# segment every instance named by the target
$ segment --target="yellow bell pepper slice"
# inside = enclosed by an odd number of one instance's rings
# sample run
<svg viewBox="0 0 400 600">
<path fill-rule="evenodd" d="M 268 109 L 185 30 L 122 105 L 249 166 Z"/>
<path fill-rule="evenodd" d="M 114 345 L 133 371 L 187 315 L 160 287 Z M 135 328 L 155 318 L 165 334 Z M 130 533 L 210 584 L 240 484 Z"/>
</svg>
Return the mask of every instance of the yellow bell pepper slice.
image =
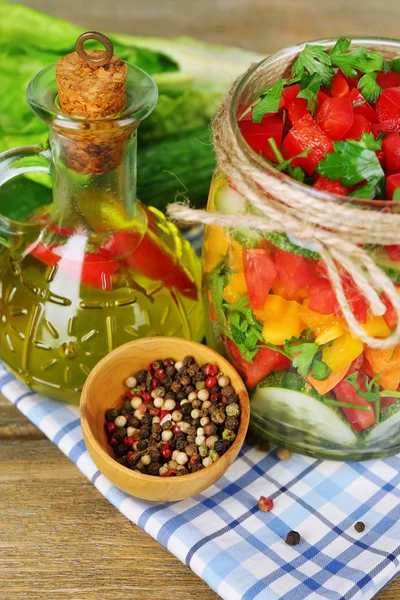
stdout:
<svg viewBox="0 0 400 600">
<path fill-rule="evenodd" d="M 211 225 L 206 228 L 204 239 L 204 247 L 203 252 L 204 260 L 203 267 L 205 272 L 210 272 L 218 266 L 218 265 L 228 252 L 229 243 L 226 231 L 222 226 L 216 225 Z"/>
<path fill-rule="evenodd" d="M 344 320 L 338 317 L 330 315 L 324 315 L 312 310 L 308 306 L 308 300 L 305 300 L 302 305 L 300 311 L 300 315 L 303 321 L 316 335 L 316 343 L 320 345 L 327 343 L 339 337 L 345 333 L 346 329 L 346 324 Z"/>
<path fill-rule="evenodd" d="M 322 329 L 315 339 L 315 342 L 319 345 L 325 344 L 336 339 L 341 336 L 345 332 L 343 327 L 340 323 L 336 323 L 326 329 Z"/>
<path fill-rule="evenodd" d="M 228 276 L 228 283 L 223 292 L 223 299 L 227 302 L 231 304 L 235 304 L 238 300 L 239 294 L 243 295 L 247 295 L 247 288 L 245 278 L 243 273 L 233 273 Z"/>
<path fill-rule="evenodd" d="M 332 345 L 323 348 L 322 355 L 322 360 L 334 371 L 338 371 L 350 365 L 363 351 L 363 343 L 359 338 L 352 335 L 351 332 L 347 331 L 341 336 L 333 341 Z"/>
<path fill-rule="evenodd" d="M 366 323 L 362 324 L 361 325 L 366 332 L 371 336 L 376 337 L 385 337 L 391 334 L 391 330 L 386 323 L 382 316 L 375 316 L 367 319 Z"/>
<path fill-rule="evenodd" d="M 300 304 L 295 301 L 289 301 L 275 295 L 269 295 L 264 306 L 262 313 L 262 320 L 264 323 L 262 334 L 265 341 L 277 345 L 282 345 L 293 336 L 299 337 L 304 327 L 304 325 L 300 317 Z"/>
<path fill-rule="evenodd" d="M 243 272 L 244 268 L 243 261 L 243 247 L 231 237 L 229 237 L 229 248 L 228 253 L 229 261 L 229 265 L 232 270 L 236 272 Z"/>
</svg>

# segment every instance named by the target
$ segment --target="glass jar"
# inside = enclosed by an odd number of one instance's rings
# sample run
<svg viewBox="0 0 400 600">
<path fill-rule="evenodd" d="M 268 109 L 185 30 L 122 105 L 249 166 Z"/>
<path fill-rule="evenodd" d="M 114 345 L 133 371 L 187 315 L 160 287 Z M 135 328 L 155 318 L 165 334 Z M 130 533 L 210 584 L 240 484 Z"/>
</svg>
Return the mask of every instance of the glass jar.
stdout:
<svg viewBox="0 0 400 600">
<path fill-rule="evenodd" d="M 307 285 L 299 285 L 308 270 L 324 276 L 324 265 L 311 241 L 305 243 L 283 233 L 265 233 L 240 227 L 240 215 L 256 212 L 217 167 L 211 186 L 207 211 L 237 215 L 237 226 L 228 230 L 219 225 L 207 225 L 205 232 L 203 251 L 203 293 L 206 316 L 206 335 L 208 344 L 227 356 L 244 378 L 251 395 L 251 430 L 260 438 L 270 437 L 277 444 L 308 455 L 340 460 L 364 459 L 397 453 L 400 449 L 400 349 L 377 350 L 367 347 L 350 332 L 345 320 L 334 314 L 322 314 L 323 292 L 320 296 L 321 312 L 309 309 Z M 230 106 L 230 120 L 235 137 L 248 162 L 275 178 L 284 178 L 287 186 L 305 191 L 310 197 L 329 202 L 350 202 L 349 198 L 319 191 L 278 172 L 248 146 L 238 129 L 237 118 L 256 99 L 252 90 L 275 83 L 277 79 L 290 76 L 291 66 L 305 45 L 299 45 L 279 52 L 262 61 L 247 73 L 236 86 Z M 332 371 L 325 380 L 316 380 L 289 357 L 284 346 L 288 340 L 319 345 L 319 355 Z M 264 304 L 255 308 L 249 301 L 249 296 L 256 297 L 258 292 L 262 293 L 262 276 L 269 263 L 262 258 L 267 254 L 275 260 L 277 252 L 280 260 L 278 275 Z M 365 328 L 373 337 L 386 337 L 396 325 L 390 306 L 383 317 L 366 316 Z M 400 43 L 395 41 L 355 39 L 352 43 L 353 48 L 364 46 L 384 54 L 386 60 L 400 56 Z M 377 264 L 384 268 L 395 283 L 400 283 L 399 264 L 389 264 L 384 246 L 374 249 Z M 360 207 L 371 210 L 388 210 L 394 204 L 384 201 L 350 200 Z M 249 336 L 259 336 L 258 350 L 250 353 L 245 346 Z M 313 42 L 329 49 L 336 42 L 329 40 Z M 352 311 L 357 318 L 357 291 Z"/>
<path fill-rule="evenodd" d="M 55 74 L 53 65 L 40 72 L 29 84 L 27 99 L 32 111 L 49 125 L 49 143 L 47 147 L 27 147 L 5 152 L 0 157 L 0 184 L 22 173 L 49 172 L 53 183 L 53 204 L 40 206 L 34 210 L 28 205 L 20 222 L 7 217 L 7 206 L 0 218 L 0 357 L 11 371 L 26 384 L 40 393 L 75 404 L 87 375 L 100 359 L 117 346 L 141 337 L 167 335 L 202 340 L 203 328 L 199 294 L 200 264 L 188 242 L 182 238 L 177 228 L 156 209 L 144 207 L 136 199 L 136 130 L 141 120 L 152 111 L 157 101 L 157 87 L 151 78 L 139 68 L 128 64 L 126 108 L 116 117 L 93 121 L 65 116 L 58 107 Z"/>
</svg>

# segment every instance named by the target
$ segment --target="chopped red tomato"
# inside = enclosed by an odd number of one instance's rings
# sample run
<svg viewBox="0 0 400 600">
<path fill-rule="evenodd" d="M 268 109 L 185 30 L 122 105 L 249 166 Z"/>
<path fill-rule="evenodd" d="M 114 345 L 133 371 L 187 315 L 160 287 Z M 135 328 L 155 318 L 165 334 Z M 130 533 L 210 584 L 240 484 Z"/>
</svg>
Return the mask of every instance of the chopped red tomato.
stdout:
<svg viewBox="0 0 400 600">
<path fill-rule="evenodd" d="M 139 243 L 138 233 L 131 230 L 121 230 L 111 235 L 100 247 L 101 251 L 110 258 L 121 258 L 134 271 L 152 280 L 161 282 L 169 288 L 174 288 L 182 294 L 194 300 L 198 299 L 198 292 L 195 282 L 191 280 L 176 258 L 172 253 L 151 230 L 147 231 Z"/>
<path fill-rule="evenodd" d="M 242 120 L 238 122 L 239 128 L 245 140 L 252 149 L 271 161 L 278 162 L 274 154 L 268 141 L 269 138 L 273 138 L 279 147 L 281 147 L 283 131 L 283 120 L 279 117 L 273 116 L 266 114 L 260 123 L 255 123 L 250 120 Z"/>
<path fill-rule="evenodd" d="M 386 180 L 386 195 L 387 199 L 392 200 L 393 198 L 394 193 L 396 189 L 400 188 L 400 173 L 396 173 L 396 174 L 389 175 Z"/>
<path fill-rule="evenodd" d="M 370 408 L 372 410 L 360 410 L 352 408 L 341 407 L 341 408 L 355 431 L 359 432 L 369 427 L 375 423 L 375 416 L 372 404 L 357 394 L 355 387 L 350 382 L 343 381 L 335 386 L 334 391 L 337 400 Z M 360 373 L 358 377 L 358 382 L 361 389 L 363 384 L 364 376 Z"/>
<path fill-rule="evenodd" d="M 359 141 L 363 132 L 371 133 L 372 129 L 370 121 L 364 116 L 360 114 L 354 114 L 354 120 L 353 124 L 348 131 L 346 137 L 347 139 L 351 139 Z"/>
<path fill-rule="evenodd" d="M 384 137 L 382 143 L 382 148 L 385 154 L 386 162 L 386 168 L 389 173 L 395 173 L 400 171 L 400 133 L 390 133 Z"/>
<path fill-rule="evenodd" d="M 352 189 L 348 187 L 340 185 L 340 180 L 330 180 L 325 177 L 320 176 L 313 187 L 322 191 L 341 195 L 345 195 Z"/>
<path fill-rule="evenodd" d="M 380 96 L 376 102 L 376 110 L 379 123 L 385 123 L 394 124 L 398 125 L 400 122 L 400 87 L 391 87 L 383 90 Z"/>
<path fill-rule="evenodd" d="M 348 96 L 350 91 L 350 87 L 348 82 L 342 72 L 339 70 L 335 75 L 332 81 L 332 86 L 331 91 L 334 98 L 344 97 Z"/>
<path fill-rule="evenodd" d="M 376 112 L 372 106 L 365 100 L 357 88 L 355 88 L 350 91 L 349 97 L 352 101 L 354 114 L 358 114 L 363 116 L 368 119 L 371 123 L 375 123 L 378 119 Z M 355 104 L 360 104 L 356 107 Z"/>
<path fill-rule="evenodd" d="M 333 146 L 332 142 L 326 134 L 316 122 L 309 113 L 295 123 L 286 136 L 283 145 L 288 158 L 293 157 L 310 148 L 310 150 L 307 157 L 296 159 L 292 161 L 292 165 L 302 167 L 307 173 L 311 175 L 319 161 L 323 159 L 327 153 L 333 151 Z"/>
<path fill-rule="evenodd" d="M 277 249 L 273 257 L 274 263 L 278 273 L 280 282 L 284 290 L 286 298 L 293 298 L 298 291 L 309 286 L 316 279 L 315 270 L 315 264 L 313 260 L 294 254 Z"/>
<path fill-rule="evenodd" d="M 386 323 L 390 329 L 395 330 L 397 326 L 397 313 L 388 297 L 385 292 L 380 293 L 380 298 L 386 307 L 386 311 L 383 317 Z M 400 246 L 399 249 L 399 256 L 400 254 Z M 400 259 L 395 259 L 398 260 Z"/>
<path fill-rule="evenodd" d="M 381 412 L 390 406 L 395 403 L 399 400 L 399 398 L 387 397 L 381 397 L 380 407 L 381 411 Z"/>
<path fill-rule="evenodd" d="M 307 100 L 300 98 L 295 98 L 289 105 L 287 109 L 288 116 L 292 124 L 293 124 L 309 113 L 307 106 Z"/>
<path fill-rule="evenodd" d="M 248 388 L 254 388 L 257 384 L 260 381 L 270 373 L 274 371 L 285 371 L 291 365 L 291 361 L 282 354 L 274 350 L 267 348 L 261 348 L 253 358 L 253 363 L 248 362 L 242 357 L 238 348 L 233 341 L 228 340 L 227 345 L 233 364 L 243 377 Z"/>
<path fill-rule="evenodd" d="M 250 302 L 253 309 L 259 310 L 263 309 L 267 297 L 277 276 L 277 271 L 270 255 L 265 249 L 259 248 L 245 250 L 243 254 L 244 274 Z"/>
<path fill-rule="evenodd" d="M 345 97 L 339 97 L 335 98 L 329 98 L 318 108 L 316 116 L 316 121 L 332 140 L 337 141 L 342 139 L 353 125 L 354 117 L 351 98 Z"/>
<path fill-rule="evenodd" d="M 308 288 L 309 298 L 309 308 L 322 314 L 333 314 L 340 315 L 341 312 L 333 289 L 330 280 L 325 278 L 319 278 Z M 347 275 L 342 275 L 342 283 L 345 295 L 349 303 L 353 313 L 358 322 L 363 323 L 367 322 L 368 312 L 368 305 L 365 298 L 354 284 L 352 279 Z M 318 261 L 317 272 L 327 271 L 322 261 Z"/>
<path fill-rule="evenodd" d="M 378 73 L 376 80 L 377 83 L 382 89 L 398 87 L 400 86 L 400 73 L 396 72 L 390 71 L 386 73 L 382 71 Z"/>
</svg>

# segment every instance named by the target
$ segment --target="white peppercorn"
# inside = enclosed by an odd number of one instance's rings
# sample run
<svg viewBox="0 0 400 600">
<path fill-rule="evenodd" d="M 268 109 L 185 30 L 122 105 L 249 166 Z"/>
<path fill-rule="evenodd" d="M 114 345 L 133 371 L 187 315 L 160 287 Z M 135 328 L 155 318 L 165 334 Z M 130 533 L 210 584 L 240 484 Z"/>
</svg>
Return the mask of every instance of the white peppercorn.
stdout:
<svg viewBox="0 0 400 600">
<path fill-rule="evenodd" d="M 181 361 L 179 361 L 174 364 L 176 365 L 174 365 L 176 370 L 179 371 L 183 366 L 183 362 Z"/>
<path fill-rule="evenodd" d="M 208 467 L 212 465 L 213 463 L 213 461 L 211 457 L 208 456 L 204 458 L 203 459 L 202 463 L 204 467 Z"/>
<path fill-rule="evenodd" d="M 131 407 L 134 409 L 138 409 L 142 404 L 142 398 L 136 396 L 131 399 Z"/>
<path fill-rule="evenodd" d="M 125 384 L 128 388 L 135 388 L 137 384 L 137 381 L 135 377 L 131 376 L 126 379 Z"/>
<path fill-rule="evenodd" d="M 174 423 L 178 423 L 182 421 L 183 417 L 182 413 L 180 411 L 176 410 L 174 410 L 172 414 L 172 420 L 176 422 Z"/>
<path fill-rule="evenodd" d="M 179 465 L 183 465 L 187 463 L 188 461 L 188 457 L 185 452 L 179 452 L 177 457 L 176 461 L 178 464 Z"/>
<path fill-rule="evenodd" d="M 149 454 L 145 454 L 147 455 L 143 455 L 140 460 L 141 460 L 142 464 L 147 466 L 148 465 L 151 463 L 151 458 Z"/>
<path fill-rule="evenodd" d="M 197 409 L 193 409 L 190 414 L 193 419 L 198 419 L 200 416 L 200 410 L 196 408 Z"/>
<path fill-rule="evenodd" d="M 154 402 L 153 400 L 154 405 L 156 408 L 160 408 L 163 407 L 164 403 L 164 399 L 163 398 L 158 396 L 159 397 L 154 398 Z"/>
<path fill-rule="evenodd" d="M 207 438 L 205 443 L 209 449 L 213 449 L 214 447 L 215 442 L 218 440 L 218 436 L 216 435 L 212 435 Z"/>
<path fill-rule="evenodd" d="M 203 445 L 206 441 L 206 439 L 204 435 L 200 436 L 197 436 L 195 439 L 195 443 L 198 447 L 199 446 Z"/>
<path fill-rule="evenodd" d="M 175 409 L 176 405 L 176 404 L 175 400 L 171 399 L 168 399 L 164 402 L 163 409 L 167 411 L 171 411 Z"/>
<path fill-rule="evenodd" d="M 207 416 L 205 416 L 200 419 L 200 425 L 203 427 L 210 422 L 210 418 Z"/>
<path fill-rule="evenodd" d="M 138 409 L 136 409 L 134 413 L 134 415 L 137 419 L 141 421 L 143 419 L 144 415 L 144 413 L 143 413 Z"/>
<path fill-rule="evenodd" d="M 218 385 L 222 388 L 223 388 L 229 385 L 230 383 L 230 379 L 227 377 L 223 375 L 219 377 L 217 381 L 218 381 Z"/>
<path fill-rule="evenodd" d="M 158 416 L 154 416 L 152 420 L 152 422 L 153 424 L 158 423 L 160 423 L 160 417 Z"/>
<path fill-rule="evenodd" d="M 212 405 L 212 403 L 208 400 L 207 400 L 203 402 L 202 407 L 204 409 L 209 409 Z"/>
<path fill-rule="evenodd" d="M 160 467 L 159 471 L 159 475 L 162 476 L 167 474 L 169 469 L 168 470 L 168 466 L 164 465 L 165 466 Z"/>
<path fill-rule="evenodd" d="M 204 433 L 204 429 L 203 427 L 199 427 L 196 432 L 197 436 L 203 436 L 205 432 Z"/>
<path fill-rule="evenodd" d="M 168 429 L 162 432 L 161 437 L 162 441 L 167 442 L 171 440 L 173 436 L 173 434 L 172 430 Z"/>
<path fill-rule="evenodd" d="M 129 437 L 133 436 L 136 430 L 134 427 L 128 427 L 127 430 L 127 437 Z"/>
<path fill-rule="evenodd" d="M 191 427 L 190 423 L 189 423 L 185 421 L 181 421 L 178 426 L 179 426 L 180 430 L 184 433 L 186 433 L 189 428 Z"/>
<path fill-rule="evenodd" d="M 199 390 L 198 395 L 199 400 L 203 401 L 207 401 L 209 397 L 209 391 L 204 388 Z M 210 404 L 211 406 L 211 403 Z"/>
<path fill-rule="evenodd" d="M 190 402 L 197 399 L 197 394 L 196 392 L 192 392 L 188 395 L 188 399 Z"/>
<path fill-rule="evenodd" d="M 126 425 L 127 421 L 126 417 L 122 415 L 121 415 L 117 417 L 114 422 L 116 427 L 123 427 Z"/>
</svg>

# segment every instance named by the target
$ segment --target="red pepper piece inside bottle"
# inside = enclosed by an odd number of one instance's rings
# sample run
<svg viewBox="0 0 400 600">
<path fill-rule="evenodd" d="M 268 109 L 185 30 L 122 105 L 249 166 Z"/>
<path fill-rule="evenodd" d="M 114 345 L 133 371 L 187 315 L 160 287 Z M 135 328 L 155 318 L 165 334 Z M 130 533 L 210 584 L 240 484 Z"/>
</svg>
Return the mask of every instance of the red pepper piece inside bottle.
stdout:
<svg viewBox="0 0 400 600">
<path fill-rule="evenodd" d="M 276 250 L 273 260 L 281 283 L 288 298 L 293 298 L 298 291 L 309 286 L 315 281 L 316 277 L 314 269 L 314 261 L 304 257 L 278 249 Z"/>
<path fill-rule="evenodd" d="M 400 133 L 390 133 L 384 137 L 382 143 L 382 149 L 385 154 L 386 164 L 386 168 L 389 173 L 398 173 L 400 170 Z"/>
<path fill-rule="evenodd" d="M 314 171 L 315 167 L 325 156 L 329 152 L 334 150 L 332 141 L 315 121 L 309 113 L 295 123 L 286 136 L 283 145 L 287 158 L 291 158 L 301 153 L 310 148 L 307 157 L 302 158 L 298 158 L 292 161 L 292 166 L 301 166 L 310 176 Z"/>
<path fill-rule="evenodd" d="M 343 139 L 353 124 L 354 116 L 351 98 L 338 97 L 336 98 L 328 98 L 317 111 L 316 120 L 320 126 L 332 140 L 337 141 Z"/>
<path fill-rule="evenodd" d="M 375 423 L 375 416 L 372 404 L 357 394 L 357 391 L 351 383 L 343 381 L 335 386 L 334 390 L 337 400 L 348 403 L 360 405 L 361 407 L 370 408 L 370 411 L 351 408 L 341 407 L 354 430 L 354 431 L 359 432 L 369 427 Z M 360 389 L 362 389 L 364 378 L 364 376 L 359 372 L 357 380 Z"/>
<path fill-rule="evenodd" d="M 268 141 L 269 138 L 273 138 L 278 146 L 279 148 L 282 142 L 283 128 L 283 121 L 281 117 L 272 116 L 267 114 L 262 119 L 260 123 L 255 123 L 250 120 L 242 120 L 238 122 L 239 128 L 245 140 L 252 149 L 271 161 L 278 162 L 272 149 Z"/>
<path fill-rule="evenodd" d="M 250 302 L 252 307 L 259 310 L 263 309 L 266 299 L 277 276 L 277 272 L 270 254 L 264 249 L 258 248 L 254 249 L 245 250 L 243 254 L 244 274 Z"/>
<path fill-rule="evenodd" d="M 390 200 L 392 200 L 396 189 L 400 188 L 400 173 L 396 173 L 396 174 L 389 175 L 386 179 L 386 198 Z"/>
<path fill-rule="evenodd" d="M 273 371 L 284 371 L 289 368 L 291 361 L 282 354 L 274 350 L 267 348 L 261 348 L 253 358 L 253 363 L 248 362 L 242 357 L 238 348 L 233 341 L 228 340 L 227 345 L 233 363 L 238 370 L 244 377 L 247 388 L 255 388 L 256 384 Z"/>
</svg>

